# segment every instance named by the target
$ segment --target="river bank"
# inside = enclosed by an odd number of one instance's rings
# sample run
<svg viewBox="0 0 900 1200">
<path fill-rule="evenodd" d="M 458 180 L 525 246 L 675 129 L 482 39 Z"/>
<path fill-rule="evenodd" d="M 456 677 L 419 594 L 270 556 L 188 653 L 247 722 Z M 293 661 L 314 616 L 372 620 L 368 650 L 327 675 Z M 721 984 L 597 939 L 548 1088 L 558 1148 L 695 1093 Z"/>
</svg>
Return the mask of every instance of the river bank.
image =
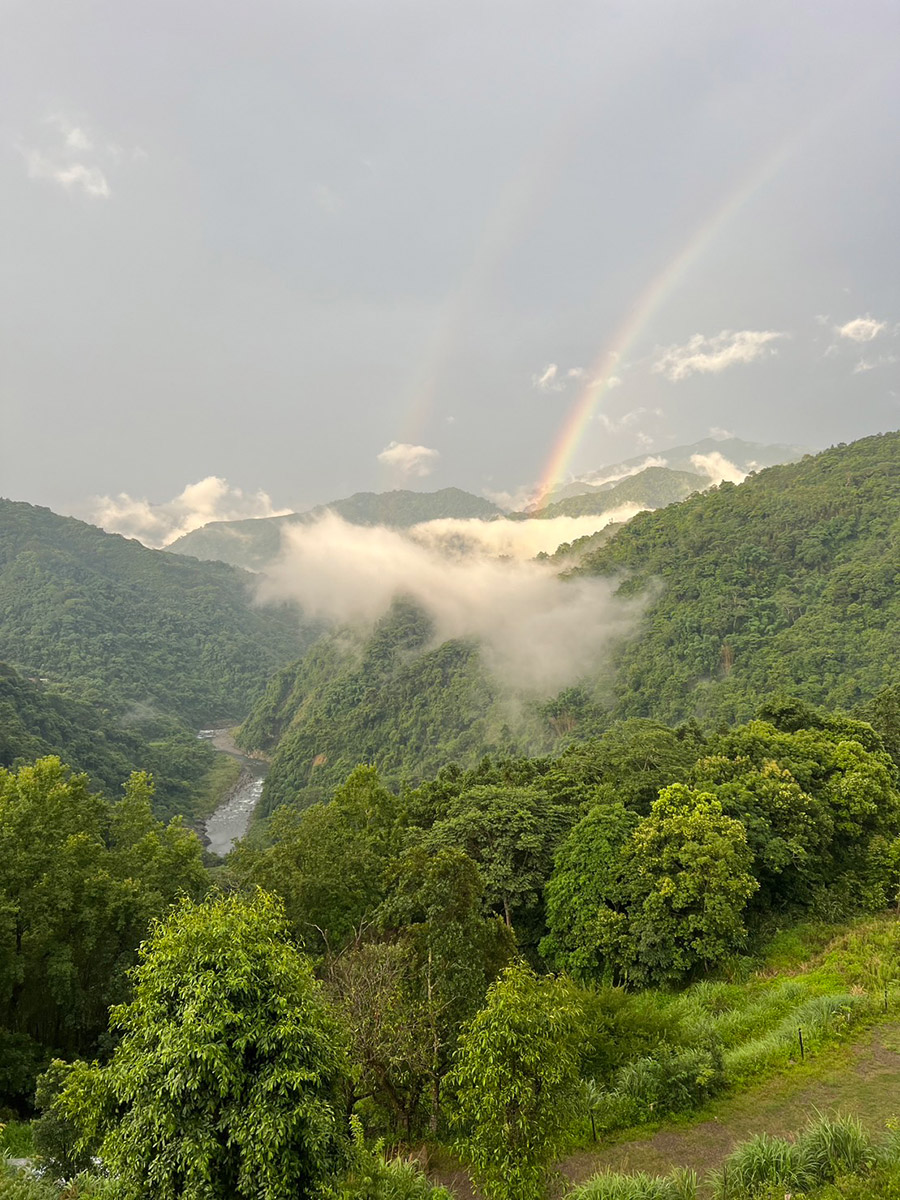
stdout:
<svg viewBox="0 0 900 1200">
<path fill-rule="evenodd" d="M 262 792 L 263 784 L 268 765 L 265 761 L 243 755 L 234 743 L 231 728 L 201 730 L 197 736 L 211 742 L 217 751 L 234 759 L 240 764 L 240 774 L 213 813 L 202 825 L 203 840 L 211 853 L 224 857 L 230 850 L 234 842 L 244 836 Z"/>
</svg>

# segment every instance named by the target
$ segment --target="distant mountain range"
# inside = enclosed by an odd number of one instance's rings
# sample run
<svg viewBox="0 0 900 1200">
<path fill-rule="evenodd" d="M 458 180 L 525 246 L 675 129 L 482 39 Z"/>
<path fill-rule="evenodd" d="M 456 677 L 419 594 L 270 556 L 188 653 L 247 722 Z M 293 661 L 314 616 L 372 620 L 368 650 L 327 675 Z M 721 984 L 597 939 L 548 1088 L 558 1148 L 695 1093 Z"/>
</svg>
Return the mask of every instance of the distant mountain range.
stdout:
<svg viewBox="0 0 900 1200">
<path fill-rule="evenodd" d="M 383 493 L 362 492 L 303 512 L 274 517 L 212 522 L 181 537 L 165 548 L 170 552 L 209 561 L 220 561 L 255 571 L 263 570 L 280 552 L 282 528 L 312 522 L 328 511 L 335 513 L 351 524 L 367 526 L 381 525 L 401 529 L 426 521 L 445 518 L 489 520 L 503 516 L 502 510 L 488 500 L 457 488 L 446 488 L 433 492 L 399 490 Z"/>
<path fill-rule="evenodd" d="M 602 467 L 585 479 L 570 483 L 552 493 L 541 510 L 507 514 L 491 501 L 455 487 L 431 492 L 400 490 L 384 493 L 361 492 L 306 511 L 271 517 L 212 522 L 186 534 L 166 547 L 166 551 L 207 561 L 217 561 L 257 572 L 262 571 L 280 554 L 283 528 L 311 522 L 331 511 L 353 525 L 382 525 L 400 530 L 431 520 L 452 518 L 485 520 L 599 516 L 619 508 L 657 509 L 682 500 L 737 472 L 742 475 L 763 467 L 796 460 L 806 452 L 797 446 L 755 444 L 737 438 L 706 439 L 654 455 L 647 455 Z"/>
</svg>

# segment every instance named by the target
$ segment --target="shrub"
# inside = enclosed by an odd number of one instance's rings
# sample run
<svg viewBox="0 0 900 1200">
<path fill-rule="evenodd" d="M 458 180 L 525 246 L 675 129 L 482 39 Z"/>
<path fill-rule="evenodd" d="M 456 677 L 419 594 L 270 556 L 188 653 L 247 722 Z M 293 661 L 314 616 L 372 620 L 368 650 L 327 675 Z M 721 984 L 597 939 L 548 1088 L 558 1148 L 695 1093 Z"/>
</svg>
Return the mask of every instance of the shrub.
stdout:
<svg viewBox="0 0 900 1200">
<path fill-rule="evenodd" d="M 605 1173 L 594 1177 L 570 1193 L 565 1200 L 695 1200 L 697 1193 L 697 1177 L 693 1171 L 676 1171 L 664 1177 L 640 1173 L 632 1175 Z"/>
</svg>

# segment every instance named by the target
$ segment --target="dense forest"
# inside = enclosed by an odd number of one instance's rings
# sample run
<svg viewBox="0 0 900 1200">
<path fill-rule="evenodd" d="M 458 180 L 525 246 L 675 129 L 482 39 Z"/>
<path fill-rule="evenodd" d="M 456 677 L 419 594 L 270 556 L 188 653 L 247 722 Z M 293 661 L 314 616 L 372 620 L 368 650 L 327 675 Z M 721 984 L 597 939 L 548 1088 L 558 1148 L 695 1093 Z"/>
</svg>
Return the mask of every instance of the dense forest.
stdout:
<svg viewBox="0 0 900 1200">
<path fill-rule="evenodd" d="M 630 522 L 548 561 L 580 578 L 613 577 L 622 595 L 646 595 L 639 626 L 620 646 L 610 674 L 516 712 L 482 664 L 476 642 L 436 642 L 429 617 L 402 597 L 367 636 L 334 631 L 293 662 L 306 634 L 295 612 L 250 608 L 244 575 L 228 567 L 165 555 L 21 504 L 5 507 L 11 533 L 2 544 L 3 648 L 21 647 L 0 674 L 0 1126 L 0 1149 L 25 1163 L 0 1169 L 0 1200 L 301 1200 L 448 1200 L 453 1194 L 496 1200 L 696 1200 L 770 1200 L 775 1196 L 893 1200 L 900 1185 L 898 1138 L 835 1114 L 814 1114 L 794 1138 L 750 1137 L 722 1157 L 710 1177 L 583 1172 L 600 1146 L 703 1113 L 770 1080 L 814 1071 L 876 1027 L 895 1028 L 900 1005 L 900 685 L 896 671 L 900 435 L 885 435 L 768 471 Z M 224 860 L 210 860 L 179 814 L 191 812 L 215 753 L 184 722 L 247 714 L 239 741 L 273 759 L 257 821 Z M 89 612 L 111 622 L 105 654 Z M 195 652 L 207 629 L 215 643 L 208 656 Z"/>
<path fill-rule="evenodd" d="M 448 760 L 471 767 L 483 753 L 543 752 L 568 740 L 594 737 L 615 717 L 645 716 L 671 723 L 693 718 L 705 723 L 748 719 L 763 697 L 785 690 L 829 706 L 853 708 L 897 681 L 900 617 L 900 434 L 889 434 L 763 471 L 739 486 L 725 484 L 676 505 L 640 515 L 611 533 L 584 540 L 553 558 L 559 569 L 582 576 L 611 575 L 623 597 L 646 595 L 648 603 L 633 634 L 622 642 L 602 679 L 590 676 L 549 703 L 521 698 L 515 705 L 484 669 L 476 645 L 454 642 L 435 646 L 427 617 L 402 602 L 367 637 L 339 630 L 275 676 L 240 733 L 241 745 L 273 757 L 264 795 L 264 812 L 288 801 L 303 805 L 322 798 L 358 762 L 375 762 L 389 784 L 416 783 Z"/>
<path fill-rule="evenodd" d="M 28 504 L 0 500 L 0 657 L 25 675 L 41 678 L 57 688 L 140 718 L 141 714 L 174 716 L 194 727 L 241 717 L 273 671 L 296 655 L 305 642 L 296 611 L 252 606 L 250 577 L 226 565 L 199 562 L 148 549 L 136 542 Z"/>
<path fill-rule="evenodd" d="M 650 467 L 615 483 L 608 488 L 565 498 L 548 504 L 532 515 L 544 519 L 562 516 L 573 517 L 603 514 L 624 506 L 635 506 L 648 509 L 656 509 L 682 500 L 693 493 L 709 487 L 710 479 L 692 472 L 678 471 L 663 467 Z"/>
</svg>

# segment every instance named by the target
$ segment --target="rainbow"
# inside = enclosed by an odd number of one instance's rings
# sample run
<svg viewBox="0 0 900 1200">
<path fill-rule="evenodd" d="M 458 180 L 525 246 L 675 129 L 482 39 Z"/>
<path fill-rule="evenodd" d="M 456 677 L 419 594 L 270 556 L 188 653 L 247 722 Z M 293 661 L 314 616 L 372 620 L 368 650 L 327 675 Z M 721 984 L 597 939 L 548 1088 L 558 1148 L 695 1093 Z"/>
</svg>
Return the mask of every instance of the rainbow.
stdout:
<svg viewBox="0 0 900 1200">
<path fill-rule="evenodd" d="M 691 267 L 721 230 L 761 187 L 775 175 L 787 157 L 796 139 L 792 136 L 750 174 L 714 213 L 694 233 L 685 245 L 651 280 L 586 373 L 587 380 L 566 416 L 543 470 L 530 507 L 537 510 L 545 505 L 547 498 L 565 478 L 570 464 L 600 401 L 611 389 L 617 365 L 635 346 L 649 322 Z"/>
</svg>

